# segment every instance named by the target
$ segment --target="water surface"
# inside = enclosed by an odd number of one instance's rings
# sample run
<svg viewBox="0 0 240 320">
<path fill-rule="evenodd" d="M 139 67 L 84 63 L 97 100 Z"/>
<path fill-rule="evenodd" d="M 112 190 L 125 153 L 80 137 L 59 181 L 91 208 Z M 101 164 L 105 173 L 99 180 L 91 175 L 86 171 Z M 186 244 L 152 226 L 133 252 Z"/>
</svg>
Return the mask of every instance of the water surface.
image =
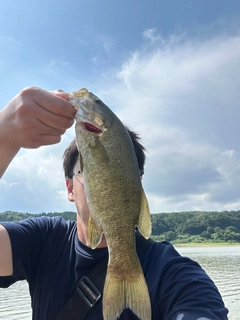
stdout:
<svg viewBox="0 0 240 320">
<path fill-rule="evenodd" d="M 181 255 L 189 257 L 198 262 L 215 283 L 222 296 L 224 302 L 226 306 L 229 310 L 229 320 L 240 320 L 240 246 L 223 246 L 221 247 L 178 247 L 176 248 Z"/>
<path fill-rule="evenodd" d="M 240 246 L 225 246 L 223 247 L 177 247 L 177 249 L 183 256 L 187 256 L 197 261 L 213 280 L 218 288 L 223 298 L 225 305 L 230 311 L 229 316 L 229 320 L 240 320 Z M 16 283 L 7 289 L 0 289 L 0 320 L 31 320 L 31 305 L 28 288 L 26 281 L 21 281 Z"/>
</svg>

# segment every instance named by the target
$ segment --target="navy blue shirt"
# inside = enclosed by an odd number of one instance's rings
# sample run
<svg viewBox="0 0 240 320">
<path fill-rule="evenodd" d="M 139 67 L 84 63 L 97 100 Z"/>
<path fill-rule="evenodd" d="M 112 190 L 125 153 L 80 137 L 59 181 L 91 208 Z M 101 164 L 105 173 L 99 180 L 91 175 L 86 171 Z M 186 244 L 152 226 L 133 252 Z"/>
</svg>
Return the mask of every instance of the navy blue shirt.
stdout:
<svg viewBox="0 0 240 320">
<path fill-rule="evenodd" d="M 8 277 L 0 277 L 0 287 L 7 287 L 18 280 L 26 279 L 29 284 L 33 313 L 33 320 L 54 320 L 66 302 L 74 292 L 76 284 L 83 276 L 88 274 L 100 260 L 108 254 L 107 247 L 93 250 L 83 244 L 78 240 L 76 222 L 72 221 L 66 221 L 60 217 L 51 218 L 42 217 L 33 219 L 27 219 L 19 223 L 13 222 L 6 222 L 2 223 L 9 233 L 12 247 L 13 259 L 13 275 Z M 198 263 L 180 255 L 169 242 L 155 242 L 139 257 L 149 290 L 152 309 L 152 320 L 193 320 L 197 319 L 226 320 L 228 311 L 224 306 L 222 299 L 215 285 Z M 86 320 L 102 320 L 102 305 L 100 300 L 87 315 Z M 129 309 L 125 309 L 119 319 L 123 320 L 138 319 Z"/>
</svg>

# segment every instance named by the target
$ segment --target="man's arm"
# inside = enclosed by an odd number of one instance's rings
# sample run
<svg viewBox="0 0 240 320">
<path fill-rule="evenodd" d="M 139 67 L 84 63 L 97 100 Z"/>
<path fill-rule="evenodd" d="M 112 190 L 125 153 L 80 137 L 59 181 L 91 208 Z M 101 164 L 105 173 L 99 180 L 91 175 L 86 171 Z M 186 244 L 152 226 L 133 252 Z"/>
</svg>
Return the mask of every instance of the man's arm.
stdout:
<svg viewBox="0 0 240 320">
<path fill-rule="evenodd" d="M 1 224 L 0 227 L 0 276 L 11 276 L 13 272 L 12 255 L 12 251 L 10 239 L 7 231 Z"/>
<path fill-rule="evenodd" d="M 0 139 L 0 152 L 1 156 L 0 163 L 0 180 L 6 170 L 8 166 L 11 162 L 12 160 L 18 152 L 20 148 L 10 148 L 3 144 Z"/>
<path fill-rule="evenodd" d="M 73 123 L 75 113 L 75 109 L 65 100 L 68 94 L 60 91 L 49 92 L 39 88 L 29 87 L 18 93 L 0 113 L 0 179 L 12 160 L 21 148 L 37 148 L 41 146 L 54 144 L 60 142 L 61 136 Z"/>
<path fill-rule="evenodd" d="M 60 91 L 49 92 L 39 88 L 33 87 L 25 88 L 15 96 L 4 109 L 0 111 L 0 179 L 8 166 L 21 148 L 37 148 L 44 145 L 49 145 L 57 143 L 61 140 L 61 136 L 73 123 L 76 110 L 65 100 L 68 95 L 67 93 Z M 7 230 L 0 224 L 0 276 L 8 276 L 13 274 L 12 250 L 9 236 Z"/>
</svg>

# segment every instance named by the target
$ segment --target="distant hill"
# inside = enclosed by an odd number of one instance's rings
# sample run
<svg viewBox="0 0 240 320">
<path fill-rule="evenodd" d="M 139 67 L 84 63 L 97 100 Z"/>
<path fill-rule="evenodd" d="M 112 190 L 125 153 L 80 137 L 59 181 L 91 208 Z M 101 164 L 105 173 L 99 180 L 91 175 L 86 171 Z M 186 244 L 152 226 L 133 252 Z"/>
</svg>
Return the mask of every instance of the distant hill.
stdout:
<svg viewBox="0 0 240 320">
<path fill-rule="evenodd" d="M 152 221 L 152 236 L 159 240 L 167 240 L 174 243 L 197 242 L 240 242 L 240 211 L 225 211 L 219 212 L 209 211 L 188 211 L 184 212 L 159 213 L 151 215 Z"/>
<path fill-rule="evenodd" d="M 188 211 L 182 212 L 161 213 L 151 214 L 152 224 L 152 237 L 157 240 L 161 241 L 164 240 L 171 241 L 172 243 L 207 242 L 227 242 L 240 243 L 240 211 L 224 211 L 220 212 L 206 211 Z M 76 213 L 71 211 L 59 212 L 52 212 L 36 214 L 8 211 L 0 213 L 0 221 L 19 221 L 27 218 L 31 218 L 43 216 L 47 216 L 52 217 L 57 216 L 61 216 L 66 220 L 76 220 Z"/>
<path fill-rule="evenodd" d="M 17 212 L 13 211 L 7 211 L 0 213 L 0 221 L 20 221 L 29 218 L 34 218 L 42 216 L 54 217 L 55 216 L 61 216 L 66 220 L 75 220 L 76 218 L 76 212 L 67 211 L 63 212 L 51 212 L 45 213 L 43 212 L 38 214 Z"/>
</svg>

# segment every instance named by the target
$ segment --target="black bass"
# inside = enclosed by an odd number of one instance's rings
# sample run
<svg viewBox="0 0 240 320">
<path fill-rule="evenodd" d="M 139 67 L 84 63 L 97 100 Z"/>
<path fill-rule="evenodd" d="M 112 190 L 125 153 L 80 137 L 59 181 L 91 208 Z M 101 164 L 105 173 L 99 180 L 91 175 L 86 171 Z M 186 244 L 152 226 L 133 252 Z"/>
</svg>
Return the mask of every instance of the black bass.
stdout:
<svg viewBox="0 0 240 320">
<path fill-rule="evenodd" d="M 135 229 L 136 225 L 145 238 L 149 238 L 151 233 L 151 223 L 148 202 L 142 187 L 137 160 L 132 142 L 127 129 L 113 112 L 97 97 L 85 88 L 70 94 L 68 100 L 77 109 L 75 130 L 77 144 L 80 155 L 80 168 L 84 181 L 84 185 L 87 201 L 90 211 L 90 216 L 88 224 L 88 237 L 90 245 L 94 250 L 100 242 L 104 233 L 108 245 L 109 259 L 103 294 L 103 314 L 104 320 L 116 320 L 125 308 L 129 308 L 142 320 L 151 320 L 151 307 L 148 289 L 136 251 L 135 242 Z"/>
</svg>

